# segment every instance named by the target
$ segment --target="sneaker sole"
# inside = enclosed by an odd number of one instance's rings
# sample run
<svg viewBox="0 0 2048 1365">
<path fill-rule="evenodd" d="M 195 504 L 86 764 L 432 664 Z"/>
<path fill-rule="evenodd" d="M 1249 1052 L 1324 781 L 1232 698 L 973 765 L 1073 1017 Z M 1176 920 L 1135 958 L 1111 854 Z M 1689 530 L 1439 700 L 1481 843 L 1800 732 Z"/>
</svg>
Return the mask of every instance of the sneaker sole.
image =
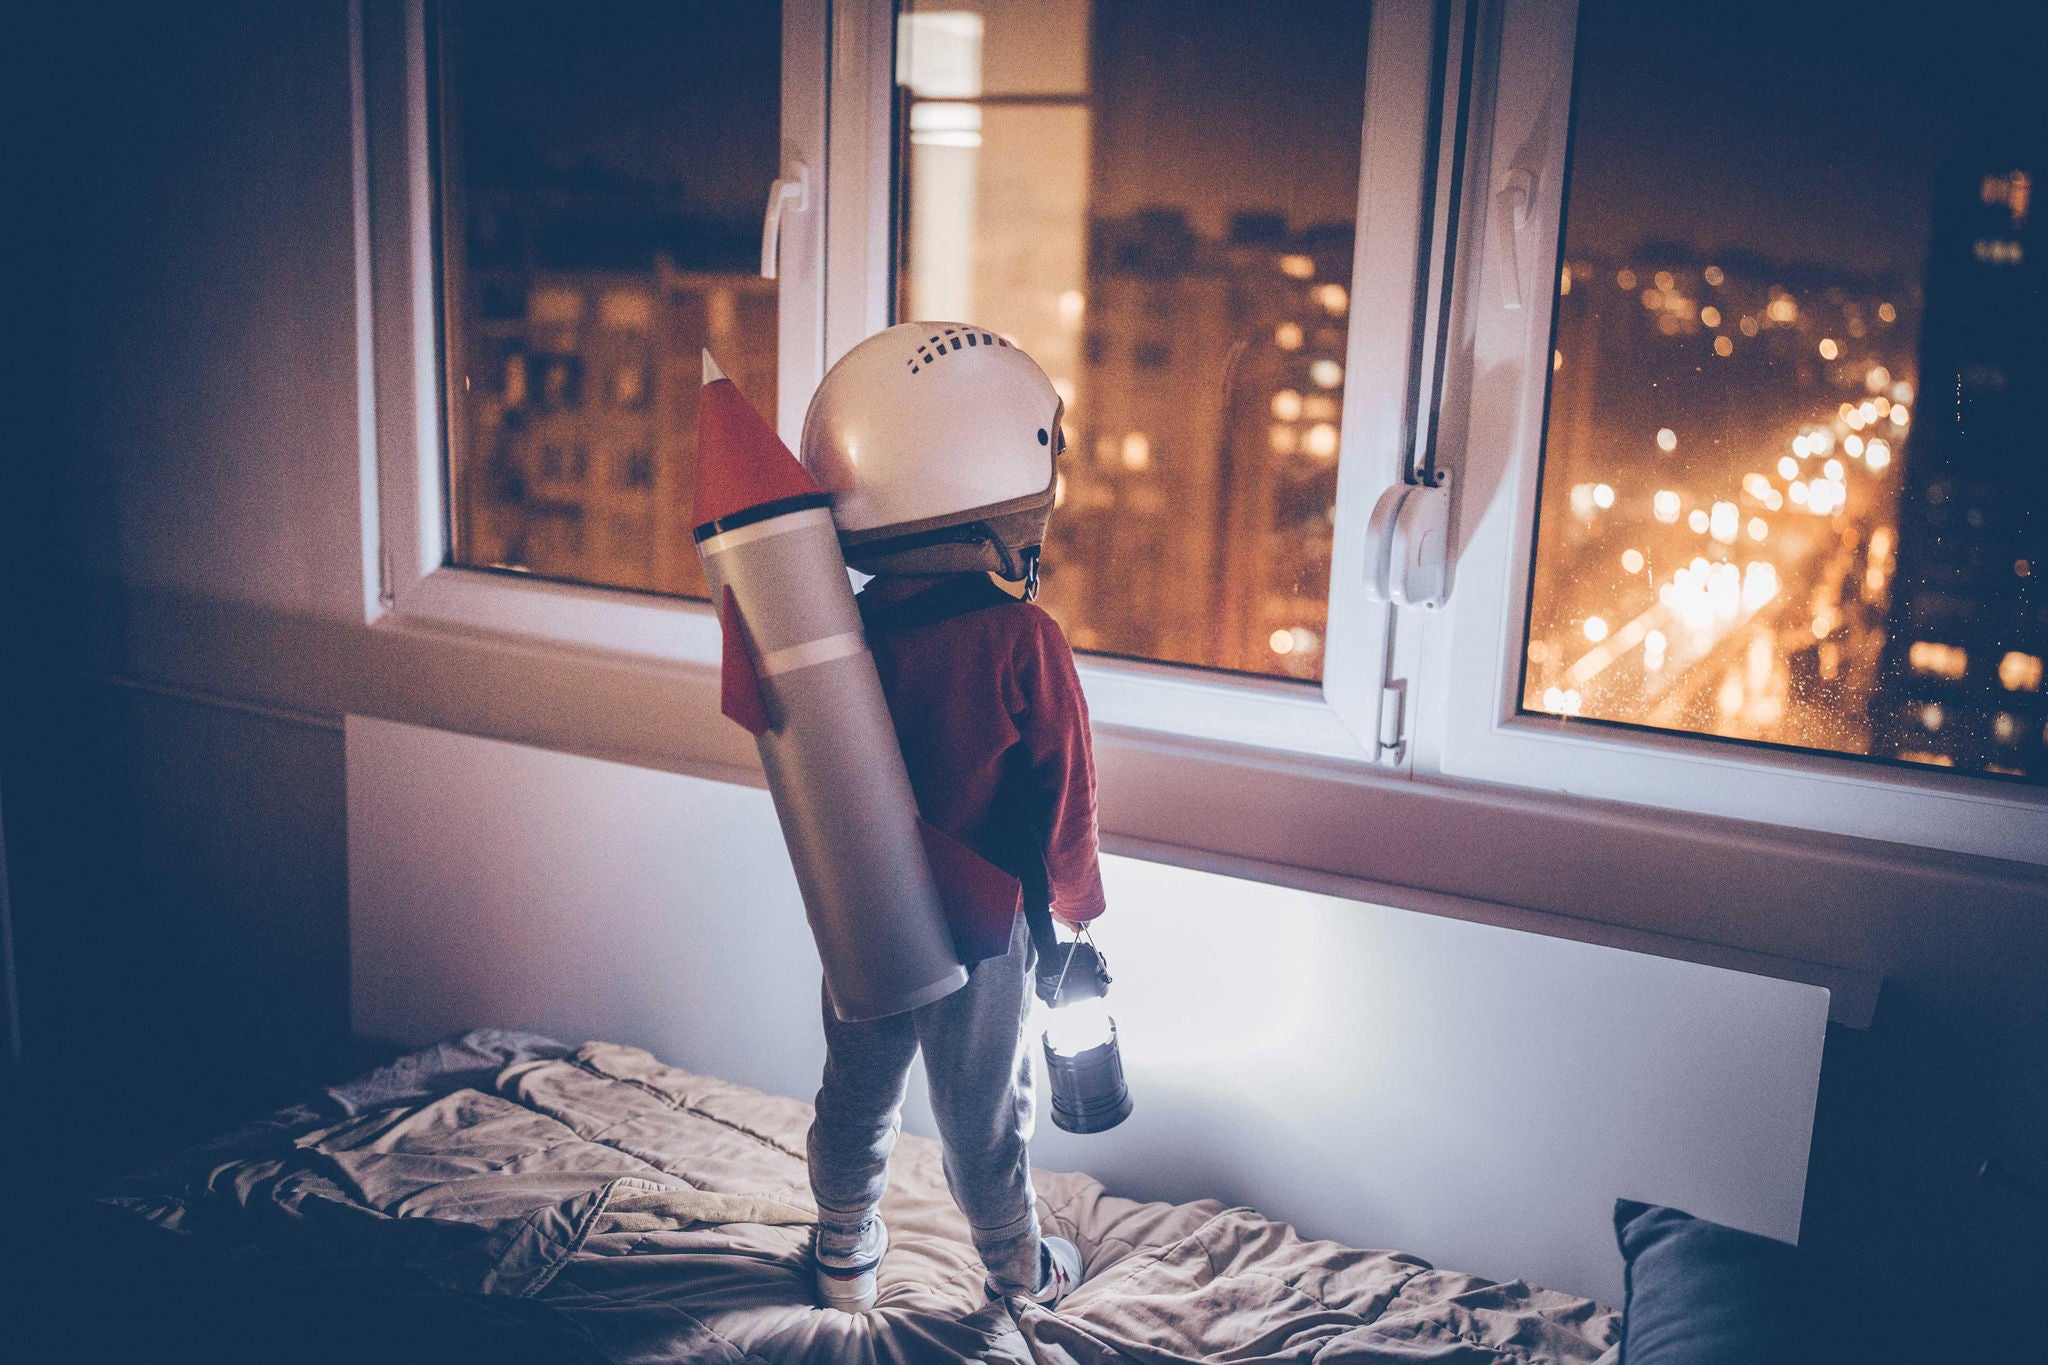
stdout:
<svg viewBox="0 0 2048 1365">
<path fill-rule="evenodd" d="M 851 1276 L 842 1276 L 820 1269 L 815 1274 L 820 1297 L 825 1307 L 852 1314 L 861 1314 L 873 1309 L 877 1299 L 877 1272 L 872 1268 Z"/>
<path fill-rule="evenodd" d="M 824 1307 L 851 1314 L 862 1314 L 874 1309 L 878 1295 L 878 1271 L 881 1258 L 886 1255 L 889 1244 L 885 1226 L 882 1241 L 875 1261 L 863 1267 L 835 1270 L 813 1260 L 814 1277 L 819 1298 Z"/>
</svg>

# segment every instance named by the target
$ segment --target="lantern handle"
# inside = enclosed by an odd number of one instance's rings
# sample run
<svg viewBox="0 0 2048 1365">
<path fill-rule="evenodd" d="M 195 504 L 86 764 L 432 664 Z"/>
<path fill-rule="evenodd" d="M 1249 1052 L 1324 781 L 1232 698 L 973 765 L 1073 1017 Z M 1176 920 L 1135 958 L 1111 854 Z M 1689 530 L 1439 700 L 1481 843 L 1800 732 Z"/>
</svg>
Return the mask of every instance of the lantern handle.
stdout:
<svg viewBox="0 0 2048 1365">
<path fill-rule="evenodd" d="M 1060 973 L 1055 982 L 1051 998 L 1047 1003 L 1056 1007 L 1059 1001 L 1068 972 L 1071 970 L 1073 956 L 1070 951 L 1063 960 Z M 1075 943 L 1086 943 L 1093 949 L 1092 933 L 1087 922 L 1072 926 Z M 1096 950 L 1098 961 L 1100 960 L 1099 950 Z"/>
<path fill-rule="evenodd" d="M 1053 989 L 1050 1005 L 1056 1006 L 1060 998 L 1066 977 L 1071 968 L 1073 957 L 1070 951 L 1063 960 L 1061 971 Z M 1083 929 L 1077 929 L 1076 941 L 1079 941 L 1079 936 Z"/>
</svg>

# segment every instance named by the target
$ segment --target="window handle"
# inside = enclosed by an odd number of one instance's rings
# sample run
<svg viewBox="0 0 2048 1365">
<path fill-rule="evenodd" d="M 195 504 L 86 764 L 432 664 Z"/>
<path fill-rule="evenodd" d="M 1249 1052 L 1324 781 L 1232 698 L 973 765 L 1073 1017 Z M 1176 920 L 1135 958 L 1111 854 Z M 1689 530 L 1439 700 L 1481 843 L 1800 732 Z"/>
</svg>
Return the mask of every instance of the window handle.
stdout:
<svg viewBox="0 0 2048 1365">
<path fill-rule="evenodd" d="M 763 225 L 760 275 L 765 279 L 778 278 L 779 249 L 785 208 L 793 203 L 794 211 L 803 212 L 809 209 L 808 168 L 803 161 L 792 163 L 788 177 L 775 179 L 769 190 Z"/>
<path fill-rule="evenodd" d="M 1509 171 L 1495 198 L 1494 214 L 1498 235 L 1498 254 L 1505 267 L 1503 308 L 1518 311 L 1523 305 L 1522 273 L 1519 258 L 1520 237 L 1529 220 L 1531 209 L 1532 178 L 1527 168 L 1515 167 Z"/>
<path fill-rule="evenodd" d="M 1437 485 L 1399 483 L 1384 491 L 1377 503 L 1367 525 L 1365 589 L 1370 600 L 1432 610 L 1444 604 L 1450 588 L 1450 492 L 1448 471 L 1439 470 Z"/>
</svg>

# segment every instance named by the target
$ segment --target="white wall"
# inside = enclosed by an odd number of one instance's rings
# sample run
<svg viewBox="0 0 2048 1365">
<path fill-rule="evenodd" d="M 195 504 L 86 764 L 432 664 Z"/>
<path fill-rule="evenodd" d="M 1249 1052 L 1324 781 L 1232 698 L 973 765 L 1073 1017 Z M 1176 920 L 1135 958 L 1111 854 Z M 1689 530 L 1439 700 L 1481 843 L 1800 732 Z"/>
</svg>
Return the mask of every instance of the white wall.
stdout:
<svg viewBox="0 0 2048 1365">
<path fill-rule="evenodd" d="M 1047 1169 L 1085 1169 L 1130 1196 L 1251 1203 L 1315 1236 L 1418 1252 L 1444 1265 L 1621 1302 L 1622 1280 L 1608 1217 L 1616 1195 L 1667 1203 L 1789 1241 L 1797 1238 L 1828 999 L 1818 988 L 1122 858 L 1104 867 L 1112 909 L 1100 936 L 1118 974 L 1113 996 L 1137 1110 L 1118 1130 L 1082 1138 L 1041 1123 L 1033 1158 Z M 347 727 L 354 1022 L 357 1032 L 414 1043 L 485 1023 L 638 1044 L 677 1064 L 800 1098 L 814 1093 L 822 1057 L 817 961 L 767 794 L 748 788 L 351 716 Z M 908 1126 L 933 1132 L 919 1082 Z"/>
</svg>

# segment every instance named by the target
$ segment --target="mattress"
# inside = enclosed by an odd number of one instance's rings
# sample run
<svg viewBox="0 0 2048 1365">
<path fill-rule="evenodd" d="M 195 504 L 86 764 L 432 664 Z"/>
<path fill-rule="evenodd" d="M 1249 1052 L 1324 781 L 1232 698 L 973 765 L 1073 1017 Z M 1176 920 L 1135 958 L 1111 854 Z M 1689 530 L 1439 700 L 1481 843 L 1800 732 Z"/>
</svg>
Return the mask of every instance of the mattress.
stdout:
<svg viewBox="0 0 2048 1365">
<path fill-rule="evenodd" d="M 637 1048 L 596 1041 L 573 1047 L 532 1035 L 484 1029 L 435 1045 L 115 1183 L 96 1197 L 188 1239 L 304 1266 L 397 1274 L 424 1292 L 539 1311 L 596 1359 L 620 1362 L 946 1361 L 1612 1362 L 1619 1336 L 1619 1315 L 1586 1299 L 1437 1269 L 1415 1256 L 1309 1240 L 1248 1208 L 1119 1199 L 1084 1174 L 1036 1173 L 1044 1226 L 1078 1243 L 1086 1280 L 1056 1311 L 988 1302 L 965 1221 L 948 1196 L 936 1142 L 906 1135 L 897 1147 L 883 1213 L 892 1230 L 875 1312 L 855 1317 L 813 1307 L 807 1254 L 812 1216 L 802 1153 L 810 1106 L 669 1066 Z"/>
</svg>

